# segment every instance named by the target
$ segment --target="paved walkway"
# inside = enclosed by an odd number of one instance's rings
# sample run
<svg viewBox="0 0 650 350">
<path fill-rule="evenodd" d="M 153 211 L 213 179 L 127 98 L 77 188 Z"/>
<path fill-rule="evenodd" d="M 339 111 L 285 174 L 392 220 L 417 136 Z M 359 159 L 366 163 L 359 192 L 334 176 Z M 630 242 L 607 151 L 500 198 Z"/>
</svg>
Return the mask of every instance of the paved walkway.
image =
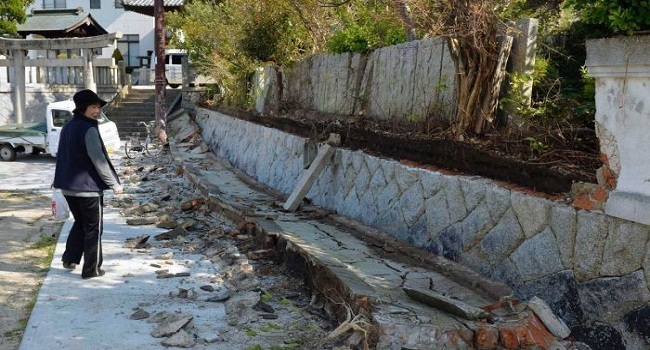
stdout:
<svg viewBox="0 0 650 350">
<path fill-rule="evenodd" d="M 80 268 L 70 272 L 61 266 L 61 256 L 65 248 L 65 241 L 72 222 L 68 220 L 63 227 L 50 270 L 42 286 L 24 334 L 20 349 L 24 350 L 55 349 L 78 350 L 85 349 L 162 349 L 161 340 L 150 335 L 154 327 L 153 323 L 128 319 L 137 307 L 145 307 L 160 312 L 166 311 L 175 313 L 181 311 L 195 315 L 194 322 L 197 327 L 209 329 L 220 326 L 215 320 L 225 320 L 225 312 L 222 304 L 213 303 L 210 308 L 202 308 L 202 304 L 189 301 L 184 304 L 180 298 L 172 299 L 165 297 L 171 293 L 178 293 L 178 279 L 157 279 L 155 271 L 159 269 L 150 265 L 161 261 L 154 257 L 168 250 L 153 250 L 145 254 L 123 247 L 126 239 L 143 235 L 155 235 L 166 230 L 147 227 L 126 225 L 120 214 L 114 210 L 106 210 L 105 215 L 105 224 L 103 244 L 106 276 L 86 280 L 80 279 Z M 205 276 L 205 280 L 214 273 L 214 267 L 209 264 L 192 264 L 192 276 Z M 199 262 L 202 256 L 175 253 L 174 260 Z M 186 272 L 189 268 L 176 264 L 169 267 L 171 273 Z M 187 287 L 199 288 L 200 278 L 195 278 Z"/>
<path fill-rule="evenodd" d="M 4 161 L 0 161 L 0 179 L 4 179 L 0 183 L 0 190 L 30 190 L 40 192 L 51 192 L 50 186 L 54 176 L 54 165 L 57 160 L 49 155 L 42 155 L 35 156 L 23 153 L 19 153 L 16 160 L 11 162 Z"/>
</svg>

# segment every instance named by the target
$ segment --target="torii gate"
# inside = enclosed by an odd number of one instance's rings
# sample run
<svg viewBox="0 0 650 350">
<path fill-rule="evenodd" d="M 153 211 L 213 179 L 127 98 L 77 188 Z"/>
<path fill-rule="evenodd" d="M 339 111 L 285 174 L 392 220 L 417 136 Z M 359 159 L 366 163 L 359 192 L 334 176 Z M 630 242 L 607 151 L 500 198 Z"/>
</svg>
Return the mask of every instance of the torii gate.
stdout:
<svg viewBox="0 0 650 350">
<path fill-rule="evenodd" d="M 15 88 L 14 101 L 16 120 L 17 123 L 22 123 L 26 107 L 26 87 L 25 76 L 26 50 L 51 50 L 82 49 L 84 60 L 83 72 L 85 88 L 97 91 L 93 70 L 93 62 L 94 54 L 93 49 L 106 47 L 112 45 L 115 40 L 122 37 L 122 33 L 118 32 L 89 37 L 75 38 L 31 39 L 18 39 L 0 38 L 0 50 L 11 50 L 11 56 L 10 61 L 13 61 L 13 66 L 15 70 Z M 30 65 L 35 66 L 41 66 L 44 60 L 29 60 Z"/>
</svg>

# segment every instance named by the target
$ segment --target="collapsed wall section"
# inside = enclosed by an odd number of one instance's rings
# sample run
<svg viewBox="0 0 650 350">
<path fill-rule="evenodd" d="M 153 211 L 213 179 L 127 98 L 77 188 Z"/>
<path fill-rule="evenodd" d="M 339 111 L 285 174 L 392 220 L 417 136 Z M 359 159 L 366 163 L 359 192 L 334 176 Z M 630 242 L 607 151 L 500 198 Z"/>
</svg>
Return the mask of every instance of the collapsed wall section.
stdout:
<svg viewBox="0 0 650 350">
<path fill-rule="evenodd" d="M 646 349 L 650 338 L 644 316 L 650 311 L 650 229 L 646 226 L 596 212 L 577 210 L 565 204 L 551 201 L 500 186 L 489 180 L 474 176 L 447 175 L 434 171 L 409 166 L 393 160 L 374 157 L 359 151 L 337 149 L 332 160 L 307 195 L 315 204 L 364 223 L 426 250 L 460 262 L 490 277 L 506 282 L 513 287 L 519 297 L 526 299 L 536 295 L 545 300 L 562 319 L 570 325 L 576 338 L 590 340 L 596 333 L 601 340 L 598 349 Z M 202 136 L 213 152 L 260 182 L 289 195 L 303 172 L 308 140 L 212 111 L 198 109 L 196 119 L 202 130 Z"/>
</svg>

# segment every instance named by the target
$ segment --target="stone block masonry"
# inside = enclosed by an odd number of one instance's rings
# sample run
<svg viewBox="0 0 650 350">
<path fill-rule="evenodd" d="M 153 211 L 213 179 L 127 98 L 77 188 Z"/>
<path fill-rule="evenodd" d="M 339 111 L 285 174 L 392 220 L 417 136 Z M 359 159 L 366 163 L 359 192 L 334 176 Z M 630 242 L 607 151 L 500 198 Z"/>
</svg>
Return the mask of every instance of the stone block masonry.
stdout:
<svg viewBox="0 0 650 350">
<path fill-rule="evenodd" d="M 377 119 L 388 119 L 392 118 L 422 120 L 433 115 L 451 115 L 453 111 L 455 76 L 455 69 L 445 41 L 440 38 L 429 38 L 377 49 L 367 54 L 347 53 L 332 55 L 315 55 L 290 67 L 285 67 L 281 81 L 282 85 L 282 104 L 298 106 L 302 109 L 318 111 L 322 113 L 342 115 L 346 116 L 362 114 Z M 268 92 L 278 87 L 279 81 L 271 78 L 275 75 L 268 71 L 256 75 L 255 86 L 259 87 L 255 93 L 257 111 L 270 114 L 279 103 L 268 98 Z M 274 88 L 268 86 L 275 84 Z"/>
<path fill-rule="evenodd" d="M 650 344 L 647 321 L 637 315 L 646 314 L 650 301 L 650 230 L 647 226 L 606 215 L 600 212 L 582 210 L 506 188 L 481 177 L 449 175 L 405 165 L 396 161 L 367 155 L 360 151 L 337 149 L 332 160 L 307 194 L 314 204 L 332 210 L 434 253 L 442 255 L 462 263 L 485 275 L 508 283 L 522 300 L 538 296 L 570 327 L 575 338 L 591 345 L 593 349 L 647 349 Z M 260 182 L 288 195 L 292 192 L 304 170 L 303 156 L 309 140 L 203 109 L 197 109 L 196 119 L 202 130 L 202 136 L 213 152 Z"/>
<path fill-rule="evenodd" d="M 279 70 L 270 66 L 259 68 L 253 78 L 252 96 L 255 101 L 255 111 L 267 115 L 276 115 L 281 105 L 302 110 L 317 111 L 325 114 L 343 116 L 357 116 L 362 115 L 371 119 L 422 122 L 433 119 L 448 120 L 455 112 L 455 85 L 456 69 L 445 39 L 440 37 L 431 37 L 376 49 L 366 53 L 318 54 Z M 534 68 L 538 21 L 533 19 L 522 19 L 516 24 L 513 32 L 517 32 L 510 55 L 511 67 L 509 73 L 530 74 Z M 532 92 L 532 81 L 522 85 L 519 94 L 530 100 Z"/>
</svg>

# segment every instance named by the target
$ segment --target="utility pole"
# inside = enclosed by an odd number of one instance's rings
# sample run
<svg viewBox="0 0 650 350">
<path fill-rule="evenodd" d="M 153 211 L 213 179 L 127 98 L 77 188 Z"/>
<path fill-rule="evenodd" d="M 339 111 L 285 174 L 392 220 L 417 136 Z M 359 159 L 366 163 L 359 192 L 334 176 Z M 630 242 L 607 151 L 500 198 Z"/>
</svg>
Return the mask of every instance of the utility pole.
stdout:
<svg viewBox="0 0 650 350">
<path fill-rule="evenodd" d="M 165 88 L 166 84 L 165 69 L 165 36 L 164 13 L 164 0 L 154 0 L 154 17 L 155 21 L 154 34 L 154 41 L 156 61 L 155 70 L 155 118 L 156 122 L 155 131 L 158 138 L 163 144 L 167 144 L 166 123 L 166 103 Z"/>
</svg>

